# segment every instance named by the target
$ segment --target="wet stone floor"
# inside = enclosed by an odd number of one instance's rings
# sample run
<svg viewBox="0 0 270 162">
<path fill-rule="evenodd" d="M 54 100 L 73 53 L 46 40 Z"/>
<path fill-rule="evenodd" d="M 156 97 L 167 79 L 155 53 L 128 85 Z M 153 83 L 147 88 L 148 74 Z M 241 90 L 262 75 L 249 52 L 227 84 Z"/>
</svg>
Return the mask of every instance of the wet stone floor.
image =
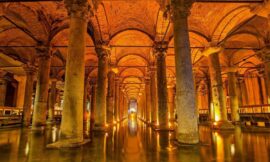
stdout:
<svg viewBox="0 0 270 162">
<path fill-rule="evenodd" d="M 254 161 L 263 162 L 270 162 L 270 131 L 260 132 L 256 131 L 257 133 L 238 128 L 230 132 L 215 132 L 206 126 L 200 126 L 200 144 L 195 146 L 183 145 L 178 145 L 174 140 L 174 132 L 155 132 L 141 122 L 134 120 L 130 120 L 116 126 L 110 131 L 106 133 L 93 133 L 91 142 L 79 148 L 55 150 L 56 149 L 47 149 L 45 145 L 57 141 L 57 134 L 59 133 L 58 126 L 48 127 L 42 131 L 31 131 L 30 129 L 12 128 L 0 130 L 0 162 L 85 162 L 103 162 L 107 161 L 118 162 L 156 162 L 160 161 L 165 162 L 207 162 L 218 161 L 216 162 L 231 161 L 240 162 L 245 161 L 250 162 Z"/>
</svg>

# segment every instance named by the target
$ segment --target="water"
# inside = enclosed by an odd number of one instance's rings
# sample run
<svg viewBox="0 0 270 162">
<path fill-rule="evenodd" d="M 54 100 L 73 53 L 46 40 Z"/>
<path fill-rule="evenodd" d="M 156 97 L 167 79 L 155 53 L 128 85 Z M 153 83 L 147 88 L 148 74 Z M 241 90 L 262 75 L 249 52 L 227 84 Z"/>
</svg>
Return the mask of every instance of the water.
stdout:
<svg viewBox="0 0 270 162">
<path fill-rule="evenodd" d="M 32 131 L 29 129 L 4 129 L 0 130 L 0 162 L 32 162 L 36 161 L 41 162 L 101 162 L 109 161 L 116 162 L 154 162 L 161 161 L 168 162 L 172 161 L 181 162 L 199 162 L 218 161 L 216 162 L 231 161 L 240 162 L 245 161 L 250 162 L 254 161 L 263 162 L 270 162 L 270 133 L 270 129 L 265 129 L 266 133 L 252 133 L 248 131 L 244 131 L 238 128 L 230 132 L 215 132 L 206 126 L 200 126 L 200 144 L 193 146 L 177 144 L 174 139 L 175 136 L 173 132 L 156 132 L 141 122 L 134 120 L 130 120 L 114 127 L 108 133 L 96 133 L 92 134 L 92 141 L 80 148 L 64 149 L 60 150 L 46 149 L 46 145 L 58 139 L 58 127 L 48 127 L 42 131 Z"/>
</svg>

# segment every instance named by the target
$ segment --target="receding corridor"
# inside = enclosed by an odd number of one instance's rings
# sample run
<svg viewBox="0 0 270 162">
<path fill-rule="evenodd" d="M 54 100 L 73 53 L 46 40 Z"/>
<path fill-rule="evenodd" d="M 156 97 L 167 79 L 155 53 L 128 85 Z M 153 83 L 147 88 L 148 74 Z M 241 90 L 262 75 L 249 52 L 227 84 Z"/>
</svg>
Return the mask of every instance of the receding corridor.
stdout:
<svg viewBox="0 0 270 162">
<path fill-rule="evenodd" d="M 126 120 L 121 124 L 116 126 L 111 130 L 106 133 L 99 133 L 95 132 L 92 136 L 93 141 L 79 148 L 65 149 L 58 150 L 45 148 L 46 144 L 52 143 L 57 140 L 58 126 L 48 127 L 42 131 L 32 131 L 26 128 L 22 129 L 15 129 L 13 128 L 0 130 L 0 161 L 5 162 L 29 162 L 40 161 L 63 162 L 96 162 L 113 161 L 117 162 L 121 161 L 126 162 L 155 162 L 162 161 L 179 162 L 188 161 L 192 162 L 203 161 L 201 162 L 214 161 L 220 162 L 227 161 L 233 161 L 237 162 L 246 161 L 250 162 L 255 161 L 270 161 L 270 137 L 269 135 L 270 129 L 266 129 L 264 133 L 251 133 L 237 128 L 232 132 L 221 133 L 213 131 L 206 126 L 199 126 L 201 143 L 196 146 L 183 145 L 179 146 L 175 141 L 173 132 L 155 132 L 140 121 L 135 119 Z"/>
</svg>

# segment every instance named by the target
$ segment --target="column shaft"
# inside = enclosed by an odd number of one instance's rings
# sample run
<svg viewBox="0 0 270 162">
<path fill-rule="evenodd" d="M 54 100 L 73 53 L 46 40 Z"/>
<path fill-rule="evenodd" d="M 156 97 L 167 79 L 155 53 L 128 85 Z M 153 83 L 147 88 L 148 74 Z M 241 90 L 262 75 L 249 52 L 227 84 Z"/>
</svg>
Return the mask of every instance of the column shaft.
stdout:
<svg viewBox="0 0 270 162">
<path fill-rule="evenodd" d="M 179 142 L 184 143 L 194 144 L 199 142 L 197 119 L 196 108 L 196 103 L 195 92 L 193 78 L 191 56 L 190 45 L 188 29 L 188 19 L 189 9 L 191 6 L 190 0 L 186 1 L 175 0 L 173 4 L 174 10 L 173 16 L 174 24 L 174 38 L 175 54 L 176 76 L 176 108 L 178 120 L 177 136 L 176 137 Z"/>
<path fill-rule="evenodd" d="M 90 125 L 91 129 L 90 130 L 92 131 L 94 127 L 95 119 L 96 102 L 96 91 L 97 87 L 96 84 L 94 84 L 92 85 L 91 94 L 91 108 L 90 112 L 91 110 L 90 119 Z"/>
<path fill-rule="evenodd" d="M 115 73 L 113 72 L 109 72 L 108 75 L 108 85 L 107 102 L 107 123 L 112 124 L 113 124 L 114 118 L 114 109 L 115 103 L 114 105 L 115 99 L 114 101 L 115 93 Z"/>
<path fill-rule="evenodd" d="M 158 105 L 157 128 L 160 129 L 168 129 L 168 115 L 167 96 L 167 88 L 166 69 L 166 54 L 165 52 L 166 48 L 161 47 L 157 47 L 156 57 L 157 75 L 157 83 Z M 158 46 L 162 46 L 161 43 L 160 45 L 156 45 Z"/>
<path fill-rule="evenodd" d="M 221 73 L 221 68 L 218 53 L 214 53 L 208 56 L 208 57 L 210 76 L 211 81 L 211 85 L 213 104 L 215 117 L 215 121 L 227 121 L 227 111 L 226 106 L 224 93 L 222 80 Z"/>
<path fill-rule="evenodd" d="M 116 121 L 118 122 L 119 120 L 119 96 L 120 90 L 119 79 L 117 78 L 115 82 L 115 109 L 114 113 L 115 111 L 114 116 Z"/>
<path fill-rule="evenodd" d="M 145 81 L 146 81 L 145 83 L 145 87 L 146 103 L 146 122 L 150 124 L 151 122 L 151 97 L 152 99 L 151 94 L 150 79 L 147 78 Z"/>
<path fill-rule="evenodd" d="M 151 85 L 150 84 L 151 88 L 151 121 L 153 125 L 155 125 L 157 121 L 157 107 L 158 103 L 157 90 L 157 86 L 156 77 L 157 79 L 156 73 L 156 69 L 154 68 L 152 68 L 150 73 Z"/>
<path fill-rule="evenodd" d="M 57 80 L 52 80 L 51 85 L 49 96 L 49 104 L 48 117 L 48 121 L 50 122 L 54 122 L 54 113 L 56 101 L 56 86 Z"/>
<path fill-rule="evenodd" d="M 106 110 L 107 112 L 106 105 L 106 99 L 107 87 L 107 83 L 108 77 L 107 79 L 108 67 L 108 55 L 105 50 L 106 49 L 98 48 L 97 51 L 99 59 L 98 60 L 98 71 L 97 86 L 96 105 L 95 123 L 95 129 L 98 130 L 102 130 L 106 129 Z"/>
<path fill-rule="evenodd" d="M 7 81 L 5 79 L 1 78 L 0 81 L 0 106 L 5 106 L 6 93 L 7 89 Z"/>
<path fill-rule="evenodd" d="M 42 126 L 46 124 L 46 118 L 48 103 L 48 99 L 49 81 L 50 77 L 49 75 L 50 73 L 51 57 L 48 49 L 45 49 L 41 55 L 40 53 L 39 60 L 38 75 L 36 89 L 35 100 L 33 114 L 33 119 L 32 124 L 35 128 L 36 127 Z"/>
<path fill-rule="evenodd" d="M 29 67 L 25 68 L 26 74 L 26 81 L 24 97 L 23 114 L 23 125 L 27 127 L 30 126 L 31 116 L 32 99 L 33 91 L 34 82 L 34 78 L 36 70 L 33 68 L 27 68 Z"/>
<path fill-rule="evenodd" d="M 229 72 L 228 75 L 228 84 L 230 100 L 231 116 L 231 120 L 234 122 L 239 122 L 240 120 L 239 111 L 238 113 L 239 109 L 239 106 L 237 90 L 238 89 L 237 86 L 238 86 L 237 83 L 236 73 L 234 72 Z"/>
</svg>

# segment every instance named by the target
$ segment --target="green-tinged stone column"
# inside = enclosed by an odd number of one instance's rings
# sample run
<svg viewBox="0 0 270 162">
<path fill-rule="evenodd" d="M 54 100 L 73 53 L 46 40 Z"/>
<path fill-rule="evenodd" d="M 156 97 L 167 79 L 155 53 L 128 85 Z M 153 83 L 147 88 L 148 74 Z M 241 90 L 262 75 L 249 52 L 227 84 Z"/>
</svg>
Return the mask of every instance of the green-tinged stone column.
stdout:
<svg viewBox="0 0 270 162">
<path fill-rule="evenodd" d="M 180 143 L 195 144 L 199 142 L 198 129 L 198 121 L 196 111 L 196 102 L 194 85 L 193 78 L 190 45 L 188 27 L 188 19 L 189 11 L 191 7 L 193 0 L 173 0 L 172 3 L 173 14 L 174 36 L 175 58 L 176 72 L 176 99 L 175 97 L 177 116 L 177 122 L 178 124 L 176 138 Z"/>
<path fill-rule="evenodd" d="M 37 71 L 36 67 L 32 66 L 24 66 L 24 68 L 26 75 L 26 83 L 24 96 L 23 113 L 23 126 L 27 127 L 30 126 L 31 116 L 32 98 L 34 86 L 34 79 Z"/>
<path fill-rule="evenodd" d="M 166 68 L 166 57 L 167 43 L 165 42 L 157 42 L 155 45 L 156 64 L 157 70 L 157 82 L 158 108 L 157 125 L 154 127 L 158 130 L 168 130 L 169 128 L 168 114 L 167 97 L 167 87 Z"/>
<path fill-rule="evenodd" d="M 231 67 L 227 69 L 228 81 L 228 85 L 230 101 L 231 115 L 232 122 L 238 122 L 240 121 L 239 110 L 239 105 L 237 89 L 238 89 L 237 78 L 236 76 L 237 68 Z"/>
<path fill-rule="evenodd" d="M 145 78 L 145 89 L 146 105 L 146 122 L 149 124 L 151 124 L 151 89 L 150 82 L 150 78 Z"/>
<path fill-rule="evenodd" d="M 48 145 L 49 148 L 76 147 L 87 142 L 89 140 L 85 140 L 83 136 L 83 112 L 84 90 L 85 66 L 85 50 L 86 42 L 87 26 L 89 11 L 89 6 L 86 2 L 78 4 L 66 4 L 66 5 L 70 19 L 69 38 L 65 78 L 64 95 L 64 99 L 62 116 L 62 120 L 60 130 L 60 138 L 58 142 Z"/>
<path fill-rule="evenodd" d="M 107 47 L 101 45 L 96 47 L 96 51 L 98 56 L 98 69 L 97 88 L 96 103 L 95 126 L 94 130 L 100 131 L 104 131 L 108 128 L 106 128 L 107 124 L 107 118 L 106 120 L 107 110 L 106 97 L 107 89 L 107 85 L 108 77 L 107 79 L 108 67 L 108 63 L 109 51 Z"/>
<path fill-rule="evenodd" d="M 51 52 L 49 48 L 47 47 L 39 47 L 36 49 L 37 51 L 39 61 L 38 74 L 36 88 L 35 98 L 33 114 L 32 128 L 35 128 L 46 125 L 46 121 L 48 102 L 48 95 L 50 76 L 51 56 Z"/>
<path fill-rule="evenodd" d="M 114 118 L 114 109 L 115 103 L 114 105 L 115 99 L 114 101 L 115 97 L 115 73 L 112 71 L 111 70 L 108 74 L 108 85 L 107 102 L 107 123 L 109 124 L 113 124 Z"/>
<path fill-rule="evenodd" d="M 53 78 L 52 80 L 51 78 L 51 84 L 49 96 L 49 102 L 48 117 L 48 121 L 49 123 L 53 123 L 54 121 L 54 113 L 56 101 L 56 91 L 57 91 L 56 87 L 57 79 Z"/>
<path fill-rule="evenodd" d="M 0 78 L 1 76 L 0 81 L 0 106 L 5 106 L 6 93 L 7 89 L 7 82 L 5 78 L 4 79 L 4 75 L 7 73 L 3 71 L 0 71 Z"/>
<path fill-rule="evenodd" d="M 158 103 L 157 90 L 157 83 L 156 79 L 157 79 L 156 73 L 156 69 L 155 67 L 151 67 L 150 70 L 150 78 L 151 84 L 150 82 L 151 90 L 151 124 L 153 125 L 157 124 L 157 107 Z"/>
<path fill-rule="evenodd" d="M 212 97 L 214 113 L 214 119 L 213 128 L 218 129 L 234 129 L 233 125 L 229 122 L 228 123 L 227 115 L 227 111 L 225 97 L 222 80 L 221 72 L 221 68 L 219 58 L 219 53 L 223 50 L 219 47 L 210 47 L 203 51 L 203 55 L 207 56 L 208 58 L 209 69 L 211 84 Z"/>
</svg>

